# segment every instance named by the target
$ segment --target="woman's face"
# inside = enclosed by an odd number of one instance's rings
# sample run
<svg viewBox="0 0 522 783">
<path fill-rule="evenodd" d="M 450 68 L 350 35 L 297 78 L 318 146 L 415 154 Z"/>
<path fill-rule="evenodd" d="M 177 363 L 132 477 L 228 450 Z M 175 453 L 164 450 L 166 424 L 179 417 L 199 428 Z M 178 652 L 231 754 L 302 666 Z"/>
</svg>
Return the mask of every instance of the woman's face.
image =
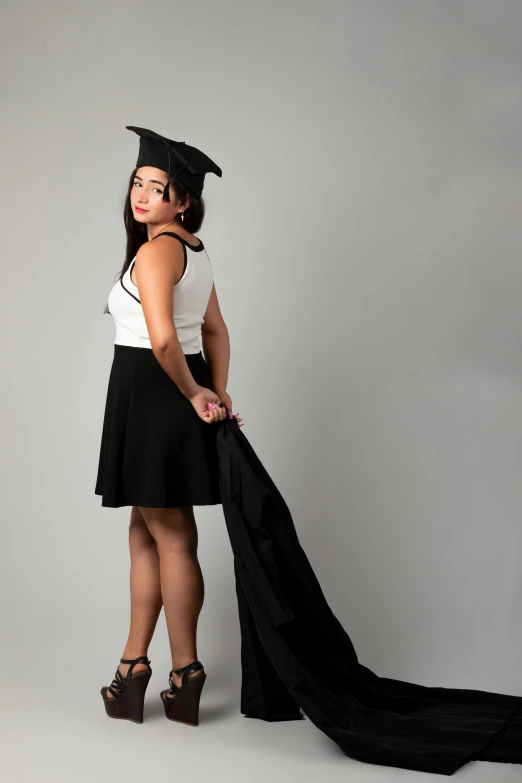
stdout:
<svg viewBox="0 0 522 783">
<path fill-rule="evenodd" d="M 134 218 L 140 223 L 151 224 L 161 224 L 173 221 L 182 208 L 181 202 L 177 201 L 173 188 L 169 185 L 170 202 L 164 203 L 162 197 L 167 181 L 167 173 L 161 169 L 150 166 L 144 166 L 137 169 L 130 192 L 130 200 Z"/>
</svg>

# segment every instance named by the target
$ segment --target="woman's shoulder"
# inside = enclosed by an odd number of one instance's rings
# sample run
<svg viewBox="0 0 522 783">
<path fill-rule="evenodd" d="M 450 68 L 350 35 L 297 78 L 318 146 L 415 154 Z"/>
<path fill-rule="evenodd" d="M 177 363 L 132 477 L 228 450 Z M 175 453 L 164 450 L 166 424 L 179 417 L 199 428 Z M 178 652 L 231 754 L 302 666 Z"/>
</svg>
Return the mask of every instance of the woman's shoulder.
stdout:
<svg viewBox="0 0 522 783">
<path fill-rule="evenodd" d="M 176 260 L 179 264 L 183 264 L 185 250 L 183 245 L 188 245 L 199 250 L 203 245 L 202 241 L 196 236 L 186 231 L 180 231 L 177 226 L 172 232 L 178 236 L 182 241 L 178 241 L 173 237 L 169 236 L 164 232 L 159 233 L 152 239 L 144 242 L 139 248 L 135 257 L 136 262 L 140 261 L 140 266 L 144 263 L 148 266 L 147 259 L 162 259 L 166 262 Z"/>
</svg>

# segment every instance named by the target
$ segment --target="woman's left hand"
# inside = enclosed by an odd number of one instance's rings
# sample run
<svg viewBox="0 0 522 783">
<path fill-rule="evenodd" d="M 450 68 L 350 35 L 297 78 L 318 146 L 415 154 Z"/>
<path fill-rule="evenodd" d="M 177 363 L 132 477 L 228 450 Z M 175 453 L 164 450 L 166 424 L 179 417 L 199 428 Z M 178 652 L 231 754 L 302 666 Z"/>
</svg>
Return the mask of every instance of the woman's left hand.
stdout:
<svg viewBox="0 0 522 783">
<path fill-rule="evenodd" d="M 226 392 L 221 393 L 217 392 L 218 395 L 222 403 L 225 405 L 227 417 L 230 418 L 231 415 L 234 416 L 232 412 L 232 400 L 229 394 Z M 242 418 L 238 414 L 234 414 L 239 427 L 244 426 L 241 422 L 242 422 Z"/>
</svg>

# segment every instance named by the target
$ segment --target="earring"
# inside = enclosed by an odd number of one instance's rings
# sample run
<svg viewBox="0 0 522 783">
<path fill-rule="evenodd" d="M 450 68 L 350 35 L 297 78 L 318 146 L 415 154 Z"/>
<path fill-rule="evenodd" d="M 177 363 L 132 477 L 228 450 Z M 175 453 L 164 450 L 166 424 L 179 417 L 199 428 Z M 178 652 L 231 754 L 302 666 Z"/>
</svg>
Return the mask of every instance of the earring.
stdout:
<svg viewBox="0 0 522 783">
<path fill-rule="evenodd" d="M 184 211 L 181 211 L 181 220 L 184 221 Z"/>
</svg>

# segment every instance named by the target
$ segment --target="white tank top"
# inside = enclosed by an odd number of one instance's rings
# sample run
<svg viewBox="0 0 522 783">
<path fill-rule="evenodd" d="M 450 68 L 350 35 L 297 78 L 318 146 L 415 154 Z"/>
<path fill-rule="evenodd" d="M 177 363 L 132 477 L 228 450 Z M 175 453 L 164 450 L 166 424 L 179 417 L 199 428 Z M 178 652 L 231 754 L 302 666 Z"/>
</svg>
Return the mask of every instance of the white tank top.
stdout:
<svg viewBox="0 0 522 783">
<path fill-rule="evenodd" d="M 184 273 L 174 287 L 173 316 L 178 338 L 185 354 L 195 354 L 201 350 L 201 328 L 214 281 L 210 260 L 202 242 L 197 246 L 188 244 L 181 236 L 172 232 L 161 232 L 174 237 L 182 243 L 184 252 Z M 131 274 L 135 261 L 135 256 L 127 270 L 111 289 L 108 299 L 108 306 L 116 328 L 115 344 L 137 347 L 152 348 L 137 286 L 131 281 Z"/>
</svg>

